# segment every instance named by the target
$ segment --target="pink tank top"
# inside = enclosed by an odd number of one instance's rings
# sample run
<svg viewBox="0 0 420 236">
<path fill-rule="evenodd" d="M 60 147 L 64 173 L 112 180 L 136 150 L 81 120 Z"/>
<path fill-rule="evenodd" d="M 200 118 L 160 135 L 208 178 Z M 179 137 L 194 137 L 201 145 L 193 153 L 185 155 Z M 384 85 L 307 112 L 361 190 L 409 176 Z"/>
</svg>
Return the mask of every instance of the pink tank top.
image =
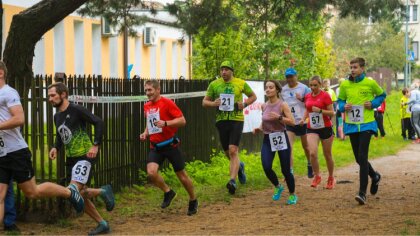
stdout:
<svg viewBox="0 0 420 236">
<path fill-rule="evenodd" d="M 263 107 L 262 122 L 262 129 L 265 135 L 266 134 L 267 134 L 275 132 L 280 132 L 285 131 L 285 125 L 277 119 L 271 120 L 268 115 L 271 112 L 275 112 L 273 113 L 284 115 L 282 109 L 281 104 L 282 106 L 283 101 L 279 100 L 279 101 L 273 104 L 266 102 Z"/>
</svg>

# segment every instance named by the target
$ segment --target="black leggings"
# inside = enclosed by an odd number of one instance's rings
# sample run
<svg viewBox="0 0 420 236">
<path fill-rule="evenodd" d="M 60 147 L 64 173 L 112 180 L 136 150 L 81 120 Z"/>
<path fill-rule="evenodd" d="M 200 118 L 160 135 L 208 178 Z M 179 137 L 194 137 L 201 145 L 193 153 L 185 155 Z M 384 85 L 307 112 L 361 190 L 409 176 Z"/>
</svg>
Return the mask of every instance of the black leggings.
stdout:
<svg viewBox="0 0 420 236">
<path fill-rule="evenodd" d="M 264 171 L 266 176 L 274 186 L 278 186 L 279 182 L 278 178 L 272 167 L 273 162 L 276 152 L 272 152 L 268 134 L 265 134 L 262 146 L 261 153 L 261 158 Z M 285 135 L 288 148 L 287 150 L 278 151 L 278 155 L 280 160 L 281 168 L 282 173 L 286 180 L 287 185 L 290 193 L 295 193 L 295 183 L 293 174 L 291 174 L 290 166 L 291 152 L 291 147 L 288 138 L 287 134 Z"/>
<path fill-rule="evenodd" d="M 361 193 L 366 194 L 368 183 L 368 176 L 373 178 L 377 175 L 368 160 L 369 145 L 371 139 L 372 131 L 362 131 L 364 132 L 349 134 L 352 147 L 355 158 L 360 167 L 359 176 L 360 180 L 360 184 L 359 191 Z"/>
</svg>

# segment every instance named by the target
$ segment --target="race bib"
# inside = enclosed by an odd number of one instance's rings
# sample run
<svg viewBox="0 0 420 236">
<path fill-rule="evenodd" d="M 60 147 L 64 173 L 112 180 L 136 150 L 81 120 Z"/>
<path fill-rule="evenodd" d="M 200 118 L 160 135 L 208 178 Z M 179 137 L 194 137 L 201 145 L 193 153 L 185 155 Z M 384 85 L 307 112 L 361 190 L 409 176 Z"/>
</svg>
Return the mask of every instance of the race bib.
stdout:
<svg viewBox="0 0 420 236">
<path fill-rule="evenodd" d="M 347 111 L 348 118 L 349 122 L 354 123 L 363 123 L 364 119 L 364 107 L 362 106 L 357 105 L 353 105 L 350 111 Z"/>
<path fill-rule="evenodd" d="M 309 120 L 311 129 L 320 129 L 325 127 L 324 121 L 322 113 L 315 112 L 311 112 L 310 114 L 309 112 Z"/>
<path fill-rule="evenodd" d="M 75 181 L 79 183 L 86 184 L 89 178 L 91 168 L 91 164 L 89 161 L 83 160 L 81 161 L 79 161 L 73 166 L 72 171 L 72 181 Z"/>
<path fill-rule="evenodd" d="M 275 132 L 269 134 L 269 137 L 271 149 L 272 152 L 284 150 L 288 148 L 286 140 L 285 133 L 283 132 Z"/>
<path fill-rule="evenodd" d="M 222 111 L 233 111 L 234 109 L 234 94 L 220 94 L 220 95 L 221 104 L 219 106 L 219 110 Z"/>
<path fill-rule="evenodd" d="M 155 112 L 157 113 L 149 113 L 147 116 L 147 126 L 149 135 L 153 134 L 160 133 L 162 132 L 162 128 L 157 127 L 155 124 L 155 122 L 160 120 L 160 116 L 159 112 Z"/>
<path fill-rule="evenodd" d="M 297 105 L 292 105 L 290 108 L 290 109 L 295 121 L 295 124 L 299 124 L 299 123 L 302 119 L 302 113 L 299 105 L 295 104 Z"/>
<path fill-rule="evenodd" d="M 6 146 L 4 140 L 3 133 L 0 133 L 0 157 L 3 157 L 7 155 Z"/>
</svg>

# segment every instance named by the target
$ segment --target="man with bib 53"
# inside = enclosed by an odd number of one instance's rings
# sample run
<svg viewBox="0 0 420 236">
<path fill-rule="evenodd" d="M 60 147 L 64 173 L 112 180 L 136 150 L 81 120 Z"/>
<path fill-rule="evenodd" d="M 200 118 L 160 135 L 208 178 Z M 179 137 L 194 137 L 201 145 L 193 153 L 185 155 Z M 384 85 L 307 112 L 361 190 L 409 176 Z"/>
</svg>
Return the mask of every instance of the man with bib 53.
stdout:
<svg viewBox="0 0 420 236">
<path fill-rule="evenodd" d="M 245 166 L 243 162 L 240 162 L 239 155 L 239 144 L 243 129 L 244 121 L 243 109 L 254 102 L 257 98 L 255 94 L 247 83 L 243 80 L 233 76 L 234 70 L 233 63 L 229 61 L 223 61 L 220 66 L 220 73 L 222 78 L 219 78 L 209 84 L 206 95 L 203 100 L 203 107 L 217 107 L 216 124 L 219 134 L 221 144 L 226 155 L 230 161 L 230 167 L 229 171 L 230 175 L 230 179 L 226 186 L 230 194 L 234 194 L 237 188 L 236 181 L 237 175 L 241 184 L 246 184 Z M 249 97 L 243 102 L 243 94 Z"/>
<path fill-rule="evenodd" d="M 65 147 L 66 159 L 66 175 L 67 179 L 70 183 L 69 187 L 80 191 L 85 201 L 85 212 L 94 220 L 98 223 L 97 227 L 88 233 L 91 235 L 110 233 L 110 228 L 108 222 L 103 219 L 90 199 L 97 196 L 101 197 L 105 203 L 107 211 L 112 211 L 115 204 L 114 196 L 110 185 L 105 185 L 98 189 L 88 188 L 87 186 L 92 175 L 91 171 L 96 162 L 96 158 L 102 139 L 104 124 L 102 120 L 83 107 L 77 104 L 70 103 L 68 99 L 69 91 L 67 86 L 62 83 L 53 83 L 48 88 L 48 94 L 49 102 L 58 109 L 54 117 L 54 121 L 56 128 L 56 140 L 55 145 L 50 151 L 49 155 L 52 160 L 56 159 L 58 150 Z M 88 124 L 93 124 L 95 137 L 92 145 L 92 143 L 86 129 Z"/>
<path fill-rule="evenodd" d="M 372 134 L 377 133 L 378 128 L 374 116 L 374 108 L 379 107 L 386 97 L 386 94 L 376 81 L 369 77 L 366 77 L 365 70 L 365 60 L 362 58 L 356 58 L 350 61 L 350 66 L 351 74 L 348 80 L 343 81 L 340 87 L 340 91 L 338 101 L 340 111 L 345 115 L 344 128 L 344 133 L 350 136 L 351 145 L 356 161 L 360 167 L 359 175 L 360 181 L 359 193 L 354 198 L 363 206 L 366 202 L 366 194 L 368 182 L 368 175 L 372 180 L 370 192 L 374 196 L 378 190 L 378 186 L 382 176 L 374 170 L 368 159 L 369 146 Z"/>
</svg>

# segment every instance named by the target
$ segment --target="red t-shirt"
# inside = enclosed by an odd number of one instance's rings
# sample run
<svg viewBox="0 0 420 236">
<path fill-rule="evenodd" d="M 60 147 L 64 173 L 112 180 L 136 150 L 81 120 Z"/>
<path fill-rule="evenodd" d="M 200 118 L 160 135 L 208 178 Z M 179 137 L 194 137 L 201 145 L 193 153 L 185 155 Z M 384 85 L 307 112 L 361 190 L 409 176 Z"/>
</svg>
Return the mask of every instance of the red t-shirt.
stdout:
<svg viewBox="0 0 420 236">
<path fill-rule="evenodd" d="M 175 119 L 183 116 L 182 112 L 172 100 L 164 97 L 161 97 L 158 101 L 154 103 L 150 101 L 144 104 L 144 112 L 148 123 L 152 122 L 148 118 L 150 114 L 154 113 L 158 113 L 161 120 L 166 121 Z M 151 134 L 149 129 L 149 136 L 150 142 L 155 143 L 159 143 L 167 140 L 173 137 L 177 131 L 177 127 L 166 127 L 168 126 L 162 128 L 162 132 L 158 133 Z"/>
<path fill-rule="evenodd" d="M 308 113 L 308 114 L 312 112 L 312 107 L 315 106 L 323 110 L 327 110 L 327 106 L 332 104 L 331 96 L 326 92 L 321 90 L 321 92 L 317 95 L 312 97 L 312 93 L 308 93 L 305 97 L 305 106 Z M 332 123 L 330 117 L 326 115 L 323 115 L 323 118 L 325 127 L 331 127 Z M 312 122 L 308 122 L 308 128 L 311 128 L 310 124 Z"/>
</svg>

